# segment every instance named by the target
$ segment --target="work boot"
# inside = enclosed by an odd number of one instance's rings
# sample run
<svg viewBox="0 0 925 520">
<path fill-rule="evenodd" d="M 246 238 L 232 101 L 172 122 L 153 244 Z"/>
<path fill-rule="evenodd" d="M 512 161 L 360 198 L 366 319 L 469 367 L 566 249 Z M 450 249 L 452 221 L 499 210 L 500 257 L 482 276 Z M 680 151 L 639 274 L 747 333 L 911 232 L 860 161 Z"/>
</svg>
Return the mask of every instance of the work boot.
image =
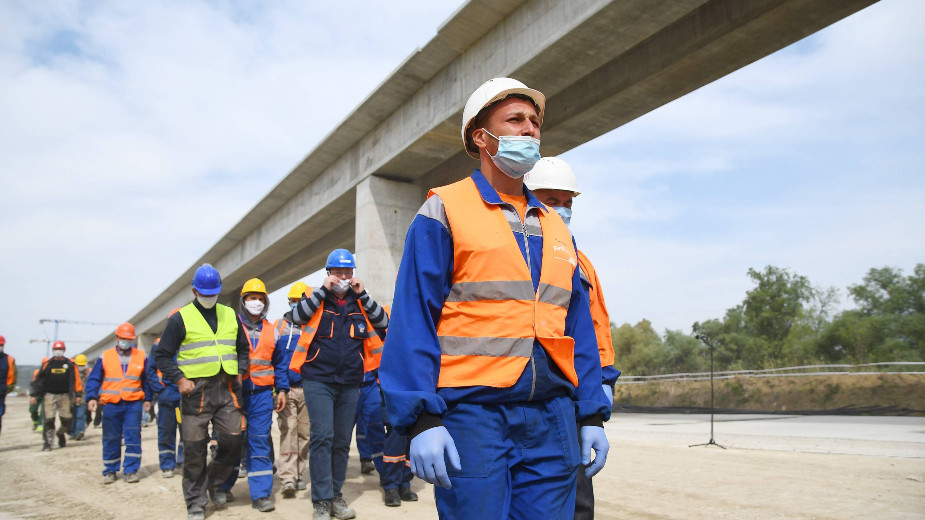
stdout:
<svg viewBox="0 0 925 520">
<path fill-rule="evenodd" d="M 361 474 L 370 474 L 375 470 L 375 466 L 371 459 L 361 459 Z"/>
<path fill-rule="evenodd" d="M 400 487 L 399 492 L 400 497 L 402 501 L 417 501 L 418 497 L 416 493 L 411 490 L 410 486 L 406 485 Z"/>
<path fill-rule="evenodd" d="M 388 489 L 384 489 L 384 493 L 383 500 L 385 505 L 391 507 L 396 507 L 401 505 L 401 499 L 397 488 L 392 488 Z"/>
<path fill-rule="evenodd" d="M 82 431 L 81 431 L 74 436 L 74 440 L 75 440 L 79 441 L 84 439 L 85 435 L 86 434 Z"/>
<path fill-rule="evenodd" d="M 117 478 L 115 473 L 108 473 L 103 475 L 103 484 L 111 484 L 115 482 L 116 482 Z"/>
<path fill-rule="evenodd" d="M 296 494 L 296 485 L 292 482 L 287 482 L 282 485 L 281 492 L 283 498 L 294 498 Z"/>
<path fill-rule="evenodd" d="M 313 520 L 330 520 L 331 516 L 331 502 L 323 500 L 321 501 L 313 503 Z"/>
<path fill-rule="evenodd" d="M 164 470 L 162 473 L 162 477 L 166 479 L 166 478 L 170 478 L 174 477 L 174 471 L 171 469 L 167 469 L 169 470 Z"/>
<path fill-rule="evenodd" d="M 305 482 L 301 480 L 297 480 L 296 483 L 296 489 L 302 491 L 306 490 L 307 488 Z"/>
<path fill-rule="evenodd" d="M 268 498 L 264 497 L 265 498 L 260 498 L 254 501 L 251 507 L 261 512 L 270 512 L 275 509 L 275 505 Z"/>
<path fill-rule="evenodd" d="M 52 449 L 51 445 L 46 441 L 43 445 L 42 450 L 43 451 L 51 451 Z"/>
<path fill-rule="evenodd" d="M 132 473 L 124 475 L 124 478 L 127 483 L 138 483 L 140 479 L 139 478 L 137 474 L 138 473 Z"/>
<path fill-rule="evenodd" d="M 189 512 L 188 515 L 188 520 L 203 520 L 205 519 L 204 512 L 198 511 L 196 512 Z"/>
<path fill-rule="evenodd" d="M 242 465 L 239 469 L 239 478 L 241 478 L 242 479 L 247 477 L 247 471 L 246 467 Z"/>
<path fill-rule="evenodd" d="M 209 489 L 208 493 L 209 497 L 213 503 L 217 507 L 222 507 L 228 502 L 228 498 L 226 492 L 218 488 Z"/>
<path fill-rule="evenodd" d="M 62 448 L 67 446 L 66 445 L 66 436 L 64 432 L 58 432 L 57 435 L 58 442 L 58 446 Z"/>
<path fill-rule="evenodd" d="M 352 508 L 348 507 L 342 495 L 337 495 L 331 502 L 331 515 L 340 520 L 345 520 L 355 518 L 356 514 Z"/>
</svg>

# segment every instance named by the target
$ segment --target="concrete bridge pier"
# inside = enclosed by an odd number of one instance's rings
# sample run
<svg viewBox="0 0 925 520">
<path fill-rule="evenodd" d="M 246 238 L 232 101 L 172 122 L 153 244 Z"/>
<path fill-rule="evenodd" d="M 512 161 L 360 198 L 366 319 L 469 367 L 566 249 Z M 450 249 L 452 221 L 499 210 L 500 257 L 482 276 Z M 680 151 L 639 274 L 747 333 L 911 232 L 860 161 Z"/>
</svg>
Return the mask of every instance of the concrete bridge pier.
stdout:
<svg viewBox="0 0 925 520">
<path fill-rule="evenodd" d="M 355 252 L 357 264 L 356 276 L 363 280 L 370 295 L 380 304 L 391 305 L 394 297 L 395 282 L 402 254 L 406 234 L 412 220 L 423 202 L 426 192 L 416 184 L 398 181 L 372 175 L 359 182 L 356 188 Z"/>
</svg>

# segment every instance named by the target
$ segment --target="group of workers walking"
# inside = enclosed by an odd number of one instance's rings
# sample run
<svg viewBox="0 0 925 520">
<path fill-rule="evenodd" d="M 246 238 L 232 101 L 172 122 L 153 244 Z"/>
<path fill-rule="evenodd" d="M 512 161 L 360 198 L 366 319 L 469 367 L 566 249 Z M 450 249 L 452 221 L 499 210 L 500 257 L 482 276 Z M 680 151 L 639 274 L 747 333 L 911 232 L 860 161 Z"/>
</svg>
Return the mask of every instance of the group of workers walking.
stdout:
<svg viewBox="0 0 925 520">
<path fill-rule="evenodd" d="M 268 290 L 260 279 L 247 280 L 241 292 L 238 311 L 217 302 L 223 287 L 219 271 L 205 263 L 194 272 L 191 301 L 171 314 L 150 359 L 134 346 L 135 328 L 125 323 L 116 330 L 117 346 L 103 353 L 86 379 L 86 399 L 90 412 L 102 406 L 104 482 L 114 481 L 125 442 L 123 472 L 126 482 L 136 482 L 140 458 L 140 418 L 155 394 L 159 394 L 159 451 L 165 477 L 182 457 L 184 498 L 190 520 L 203 519 L 208 501 L 219 507 L 234 499 L 230 488 L 245 471 L 253 508 L 271 512 L 273 475 L 278 468 L 282 497 L 294 497 L 308 471 L 314 520 L 355 517 L 342 493 L 354 424 L 363 473 L 377 470 L 387 506 L 418 499 L 409 485 L 414 474 L 433 485 L 440 519 L 593 518 L 592 477 L 603 468 L 610 448 L 602 425 L 610 416 L 616 379 L 609 321 L 597 274 L 569 231 L 573 198 L 579 195 L 575 174 L 563 159 L 539 157 L 540 129 L 547 109 L 544 95 L 511 78 L 496 78 L 481 85 L 466 102 L 460 133 L 465 151 L 480 164 L 465 180 L 433 189 L 409 226 L 391 312 L 368 295 L 349 250 L 336 249 L 327 258 L 324 282 L 314 289 L 297 282 L 288 293 L 290 307 L 276 323 L 270 323 Z M 45 446 L 50 450 L 55 409 L 62 420 L 57 442 L 63 447 L 71 402 L 80 403 L 83 389 L 75 366 L 63 357 L 63 347 L 40 371 L 38 380 L 45 405 Z M 279 416 L 280 438 L 277 469 L 270 429 L 274 409 Z M 0 379 L 15 365 L 6 354 L 0 355 Z M 179 427 L 183 453 L 171 444 Z"/>
</svg>

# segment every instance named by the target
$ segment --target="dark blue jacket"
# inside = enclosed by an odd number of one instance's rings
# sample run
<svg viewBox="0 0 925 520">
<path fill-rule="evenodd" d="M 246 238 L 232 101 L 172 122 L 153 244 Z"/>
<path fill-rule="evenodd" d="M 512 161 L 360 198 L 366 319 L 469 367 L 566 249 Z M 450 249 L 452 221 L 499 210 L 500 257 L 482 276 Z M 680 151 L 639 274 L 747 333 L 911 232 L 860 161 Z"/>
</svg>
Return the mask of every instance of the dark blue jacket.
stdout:
<svg viewBox="0 0 925 520">
<path fill-rule="evenodd" d="M 284 366 L 288 367 L 290 363 L 293 351 L 297 347 L 298 341 L 301 335 L 301 328 L 292 323 L 291 311 L 284 314 L 282 321 L 282 329 L 279 330 L 280 321 L 276 324 L 280 335 L 276 346 L 278 351 L 282 353 Z M 287 370 L 290 388 L 295 387 L 301 387 L 301 373 L 293 370 Z"/>
<path fill-rule="evenodd" d="M 158 402 L 165 403 L 176 406 L 180 400 L 180 394 L 176 383 L 164 377 L 160 377 L 157 372 L 157 367 L 155 363 L 150 363 L 146 365 L 146 376 L 149 382 L 151 390 L 158 396 Z M 154 350 L 158 347 L 155 345 L 150 358 L 154 358 Z"/>
</svg>

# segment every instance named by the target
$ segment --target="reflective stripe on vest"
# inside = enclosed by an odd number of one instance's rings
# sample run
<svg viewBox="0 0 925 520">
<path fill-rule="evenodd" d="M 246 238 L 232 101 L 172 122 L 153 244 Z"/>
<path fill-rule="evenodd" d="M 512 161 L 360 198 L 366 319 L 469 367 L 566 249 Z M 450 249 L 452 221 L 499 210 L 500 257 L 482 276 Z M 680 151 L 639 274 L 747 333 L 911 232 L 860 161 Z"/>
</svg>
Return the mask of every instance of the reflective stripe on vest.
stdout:
<svg viewBox="0 0 925 520">
<path fill-rule="evenodd" d="M 256 348 L 251 348 L 250 353 L 250 359 L 248 372 L 245 376 L 245 379 L 250 378 L 255 386 L 272 386 L 274 383 L 274 370 L 272 364 L 272 357 L 275 347 L 275 329 L 269 321 L 263 320 Z M 252 340 L 250 336 L 253 331 L 245 327 L 248 333 L 249 341 Z"/>
<path fill-rule="evenodd" d="M 116 349 L 112 348 L 102 353 L 103 371 L 103 378 L 99 400 L 102 404 L 115 403 L 122 401 L 136 401 L 143 400 L 145 396 L 142 386 L 141 377 L 144 371 L 145 359 L 144 352 L 136 348 L 132 349 L 128 365 L 124 373 L 120 359 Z"/>
<path fill-rule="evenodd" d="M 238 375 L 238 366 L 236 344 L 238 329 L 238 322 L 236 314 L 231 308 L 221 304 L 216 304 L 217 322 L 217 331 L 213 333 L 211 328 L 195 305 L 191 303 L 183 307 L 179 311 L 186 330 L 186 335 L 179 348 L 177 364 L 186 378 L 210 377 L 222 371 L 230 375 Z"/>
<path fill-rule="evenodd" d="M 354 337 L 365 337 L 363 358 L 364 364 L 364 371 L 368 372 L 379 368 L 383 343 L 370 322 L 362 303 L 357 302 L 366 324 L 365 331 L 354 331 L 352 324 L 350 333 Z M 302 327 L 302 332 L 297 345 L 293 352 L 289 367 L 290 370 L 300 373 L 303 364 L 314 360 L 306 357 L 310 345 L 317 331 L 324 309 L 324 300 L 306 325 Z"/>
<path fill-rule="evenodd" d="M 432 190 L 428 196 L 438 195 L 442 201 L 454 245 L 454 267 L 451 290 L 445 301 L 437 329 L 441 350 L 441 365 L 437 387 L 484 386 L 503 388 L 513 385 L 526 367 L 536 338 L 569 380 L 577 386 L 578 380 L 574 365 L 574 339 L 564 335 L 565 320 L 571 297 L 572 277 L 578 262 L 570 232 L 556 213 L 528 209 L 525 222 L 496 205 L 484 202 L 472 177 Z M 531 273 L 512 231 L 525 234 L 524 239 L 541 233 L 543 237 L 542 266 L 537 291 L 533 289 Z"/>
<path fill-rule="evenodd" d="M 601 286 L 593 266 L 581 250 L 577 250 L 579 266 L 590 285 L 589 295 L 591 315 L 594 326 L 602 368 L 613 366 L 615 359 L 611 333 L 609 315 L 605 304 Z"/>
</svg>

